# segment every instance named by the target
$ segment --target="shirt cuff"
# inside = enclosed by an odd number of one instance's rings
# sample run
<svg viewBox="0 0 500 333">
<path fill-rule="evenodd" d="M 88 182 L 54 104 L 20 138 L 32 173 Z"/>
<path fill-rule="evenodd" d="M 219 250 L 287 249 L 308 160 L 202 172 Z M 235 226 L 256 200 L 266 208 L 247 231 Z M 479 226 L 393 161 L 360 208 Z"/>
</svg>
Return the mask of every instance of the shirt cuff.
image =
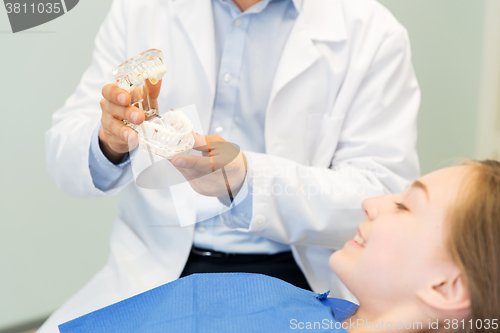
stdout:
<svg viewBox="0 0 500 333">
<path fill-rule="evenodd" d="M 230 214 L 220 214 L 222 223 L 228 227 L 234 229 L 248 229 L 252 218 L 253 192 L 253 171 L 251 157 L 250 159 L 247 153 L 245 156 L 247 163 L 247 173 L 243 185 L 230 206 Z M 219 198 L 220 201 L 225 204 L 225 199 L 229 200 L 229 198 Z"/>
<path fill-rule="evenodd" d="M 126 166 L 130 164 L 130 156 L 127 152 L 119 164 L 115 164 L 108 160 L 108 159 L 103 153 L 99 144 L 99 132 L 101 125 L 100 121 L 98 122 L 92 134 L 89 156 L 89 167 L 93 182 L 96 188 L 100 189 L 102 191 L 107 191 L 111 189 L 116 185 Z"/>
</svg>

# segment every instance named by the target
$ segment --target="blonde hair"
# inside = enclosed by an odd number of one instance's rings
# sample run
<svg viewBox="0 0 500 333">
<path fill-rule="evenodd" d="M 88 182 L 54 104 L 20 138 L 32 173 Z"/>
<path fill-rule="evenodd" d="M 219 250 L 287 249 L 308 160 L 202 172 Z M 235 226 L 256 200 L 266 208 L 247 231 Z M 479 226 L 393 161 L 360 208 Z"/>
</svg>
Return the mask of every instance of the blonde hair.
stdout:
<svg viewBox="0 0 500 333">
<path fill-rule="evenodd" d="M 471 177 L 461 185 L 460 203 L 454 206 L 450 214 L 450 233 L 447 239 L 447 247 L 453 260 L 461 270 L 464 275 L 468 290 L 471 303 L 470 314 L 464 329 L 459 330 L 459 332 L 488 332 L 499 331 L 492 329 L 492 319 L 500 321 L 500 162 L 491 160 L 477 161 L 469 160 L 462 164 L 471 167 Z M 490 329 L 485 328 L 488 321 Z"/>
</svg>

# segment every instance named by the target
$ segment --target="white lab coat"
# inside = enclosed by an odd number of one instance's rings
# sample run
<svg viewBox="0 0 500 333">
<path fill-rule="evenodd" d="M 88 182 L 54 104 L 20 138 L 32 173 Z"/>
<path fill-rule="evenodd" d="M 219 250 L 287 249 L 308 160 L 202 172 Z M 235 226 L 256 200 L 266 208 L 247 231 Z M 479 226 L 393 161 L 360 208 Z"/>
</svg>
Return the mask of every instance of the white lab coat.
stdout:
<svg viewBox="0 0 500 333">
<path fill-rule="evenodd" d="M 362 221 L 361 202 L 365 197 L 400 191 L 419 174 L 416 146 L 416 118 L 420 100 L 420 93 L 412 65 L 407 32 L 384 7 L 372 0 L 305 0 L 286 44 L 275 75 L 265 120 L 266 154 L 244 152 L 252 161 L 254 191 L 252 217 L 249 228 L 238 229 L 291 245 L 294 257 L 315 292 L 331 291 L 331 297 L 349 297 L 348 292 L 328 266 L 329 255 L 355 234 L 357 224 Z M 193 228 L 180 228 L 176 214 L 195 220 L 196 199 L 186 197 L 184 208 L 175 210 L 168 190 L 148 190 L 140 188 L 125 175 L 115 189 L 103 193 L 93 185 L 89 168 L 89 151 L 91 135 L 101 115 L 99 104 L 102 86 L 114 81 L 110 70 L 124 60 L 147 49 L 156 48 L 163 51 L 168 72 L 163 81 L 159 104 L 167 109 L 196 104 L 203 128 L 208 129 L 215 94 L 216 74 L 213 14 L 210 0 L 156 0 L 144 1 L 116 0 L 97 37 L 91 66 L 85 73 L 76 91 L 53 116 L 53 125 L 46 135 L 47 162 L 49 172 L 59 187 L 68 194 L 86 198 L 93 198 L 120 194 L 119 214 L 114 224 L 111 237 L 111 252 L 108 263 L 84 288 L 61 307 L 39 332 L 57 332 L 56 325 L 86 313 L 178 278 L 188 257 L 193 239 Z M 323 194 L 314 195 L 318 188 Z"/>
</svg>

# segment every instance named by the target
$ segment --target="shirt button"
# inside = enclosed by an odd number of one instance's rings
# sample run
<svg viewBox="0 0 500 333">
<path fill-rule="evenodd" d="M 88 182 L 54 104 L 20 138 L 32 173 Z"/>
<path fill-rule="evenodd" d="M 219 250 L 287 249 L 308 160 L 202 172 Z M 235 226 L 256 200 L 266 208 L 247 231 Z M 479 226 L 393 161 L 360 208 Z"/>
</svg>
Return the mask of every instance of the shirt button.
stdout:
<svg viewBox="0 0 500 333">
<path fill-rule="evenodd" d="M 239 26 L 238 27 L 242 25 L 242 20 L 240 19 L 236 19 L 234 22 L 235 26 Z"/>
<path fill-rule="evenodd" d="M 199 232 L 204 233 L 206 230 L 207 229 L 203 226 L 200 226 L 198 229 Z"/>
<path fill-rule="evenodd" d="M 227 72 L 224 76 L 224 80 L 225 82 L 229 82 L 232 78 L 230 74 L 228 73 Z"/>
<path fill-rule="evenodd" d="M 266 222 L 266 218 L 262 215 L 257 215 L 254 221 L 254 225 L 256 229 L 262 229 L 264 226 Z"/>
<path fill-rule="evenodd" d="M 221 134 L 223 132 L 223 128 L 221 127 L 217 127 L 215 130 L 215 131 L 217 134 Z"/>
</svg>

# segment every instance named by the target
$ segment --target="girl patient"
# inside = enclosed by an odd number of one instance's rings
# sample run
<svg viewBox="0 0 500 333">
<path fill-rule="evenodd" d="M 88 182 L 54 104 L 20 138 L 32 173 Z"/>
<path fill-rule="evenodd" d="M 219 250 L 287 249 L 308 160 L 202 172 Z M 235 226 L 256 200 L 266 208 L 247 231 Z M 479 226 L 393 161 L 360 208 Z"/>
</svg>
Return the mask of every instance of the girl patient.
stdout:
<svg viewBox="0 0 500 333">
<path fill-rule="evenodd" d="M 443 331 L 455 331 L 451 324 L 455 323 L 466 332 L 500 332 L 500 304 L 500 163 L 495 161 L 470 161 L 461 166 L 442 169 L 421 177 L 402 193 L 364 200 L 365 221 L 360 225 L 355 239 L 346 243 L 343 249 L 334 253 L 330 259 L 330 266 L 359 300 L 360 305 L 350 321 L 360 319 L 372 322 L 424 322 L 423 331 L 428 330 L 426 323 L 438 320 Z M 366 330 L 365 324 L 359 330 Z"/>
<path fill-rule="evenodd" d="M 383 332 L 409 331 L 420 332 L 500 332 L 500 162 L 489 161 L 469 161 L 460 166 L 442 169 L 421 177 L 403 192 L 365 200 L 362 205 L 366 220 L 359 225 L 358 234 L 330 257 L 330 266 L 357 298 L 360 305 L 348 318 L 335 316 L 340 308 L 332 307 L 333 313 L 314 299 L 310 304 L 306 298 L 316 294 L 295 287 L 276 279 L 259 275 L 242 274 L 238 279 L 229 280 L 220 288 L 221 276 L 233 277 L 238 274 L 202 274 L 198 284 L 185 284 L 192 276 L 175 281 L 158 288 L 170 288 L 174 285 L 183 292 L 181 297 L 171 289 L 164 291 L 161 298 L 164 302 L 160 316 L 164 321 L 160 323 L 149 309 L 144 319 L 136 318 L 132 321 L 141 324 L 121 331 L 140 332 L 175 332 L 174 325 L 183 319 L 183 332 L 250 332 L 258 321 L 260 332 L 282 332 L 304 329 L 320 331 Z M 100 327 L 100 331 L 106 331 L 106 326 L 99 326 L 99 320 L 115 325 L 111 319 L 113 306 L 138 309 L 132 298 L 60 326 L 61 332 L 85 331 L 85 327 Z M 307 320 L 290 320 L 290 324 L 278 326 L 280 310 L 289 311 L 295 305 L 301 305 L 296 309 L 297 315 L 327 309 L 332 321 L 322 321 L 320 325 L 307 326 Z M 191 317 L 185 312 L 177 318 L 165 320 L 171 306 L 178 307 L 195 297 L 193 291 L 201 285 L 203 291 L 195 302 L 197 308 L 203 308 L 202 304 L 210 304 Z M 256 305 L 247 314 L 242 307 L 238 316 L 233 313 L 240 303 L 231 303 L 228 294 L 234 299 L 240 290 L 246 291 L 244 303 Z M 261 305 L 257 296 L 270 294 L 277 289 L 284 291 L 278 295 L 292 295 L 284 302 L 279 302 L 279 297 L 271 297 Z M 264 281 L 255 288 L 240 283 L 247 275 Z M 247 324 L 239 325 L 241 318 L 252 318 Z M 271 278 L 274 284 L 269 287 L 263 282 Z M 206 316 L 211 311 L 215 314 Z"/>
</svg>

